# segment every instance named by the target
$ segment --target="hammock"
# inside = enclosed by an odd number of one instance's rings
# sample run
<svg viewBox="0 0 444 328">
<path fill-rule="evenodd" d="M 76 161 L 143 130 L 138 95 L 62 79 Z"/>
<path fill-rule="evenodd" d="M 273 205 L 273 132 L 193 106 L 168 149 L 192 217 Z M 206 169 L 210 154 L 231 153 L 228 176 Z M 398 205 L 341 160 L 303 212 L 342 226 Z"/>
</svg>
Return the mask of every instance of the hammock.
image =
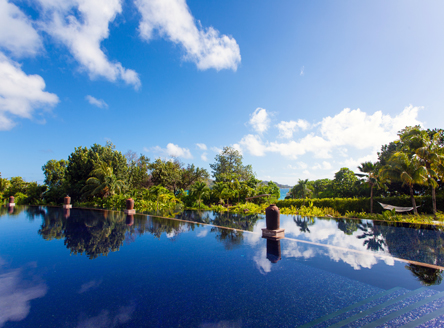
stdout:
<svg viewBox="0 0 444 328">
<path fill-rule="evenodd" d="M 390 210 L 390 211 L 394 209 L 395 209 L 395 212 L 405 212 L 410 211 L 414 209 L 414 207 L 404 207 L 394 206 L 386 204 L 385 204 L 378 202 L 383 208 L 383 209 Z M 416 208 L 420 207 L 421 206 L 416 206 Z"/>
</svg>

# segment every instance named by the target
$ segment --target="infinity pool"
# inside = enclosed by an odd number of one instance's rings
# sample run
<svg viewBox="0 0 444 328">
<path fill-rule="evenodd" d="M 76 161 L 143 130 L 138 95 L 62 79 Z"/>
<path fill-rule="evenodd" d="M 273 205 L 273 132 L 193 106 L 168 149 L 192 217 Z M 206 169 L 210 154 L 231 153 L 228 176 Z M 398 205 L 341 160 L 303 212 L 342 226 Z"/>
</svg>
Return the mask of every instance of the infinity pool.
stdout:
<svg viewBox="0 0 444 328">
<path fill-rule="evenodd" d="M 73 209 L 68 212 L 58 208 L 30 207 L 17 206 L 11 214 L 5 207 L 0 209 L 0 327 L 306 327 L 416 326 L 433 327 L 444 321 L 444 289 L 442 284 L 443 246 L 444 235 L 439 228 L 431 226 L 390 225 L 366 220 L 328 220 L 281 216 L 281 226 L 285 228 L 286 239 L 274 242 L 261 238 L 260 229 L 266 225 L 261 215 L 245 216 L 204 212 L 185 212 L 173 220 L 139 215 L 131 217 L 119 212 Z"/>
</svg>

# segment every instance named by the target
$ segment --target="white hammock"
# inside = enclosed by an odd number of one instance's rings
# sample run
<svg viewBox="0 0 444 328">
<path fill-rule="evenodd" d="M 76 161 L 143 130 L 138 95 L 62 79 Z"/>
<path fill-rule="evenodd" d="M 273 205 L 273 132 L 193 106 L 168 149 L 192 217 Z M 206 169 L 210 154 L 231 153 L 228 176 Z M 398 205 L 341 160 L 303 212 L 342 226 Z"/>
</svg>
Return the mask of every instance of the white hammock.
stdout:
<svg viewBox="0 0 444 328">
<path fill-rule="evenodd" d="M 405 212 L 410 211 L 414 209 L 414 207 L 404 207 L 394 206 L 386 204 L 385 204 L 378 202 L 383 208 L 387 210 L 391 210 L 395 209 L 395 212 Z M 420 207 L 421 206 L 416 206 L 416 208 Z"/>
</svg>

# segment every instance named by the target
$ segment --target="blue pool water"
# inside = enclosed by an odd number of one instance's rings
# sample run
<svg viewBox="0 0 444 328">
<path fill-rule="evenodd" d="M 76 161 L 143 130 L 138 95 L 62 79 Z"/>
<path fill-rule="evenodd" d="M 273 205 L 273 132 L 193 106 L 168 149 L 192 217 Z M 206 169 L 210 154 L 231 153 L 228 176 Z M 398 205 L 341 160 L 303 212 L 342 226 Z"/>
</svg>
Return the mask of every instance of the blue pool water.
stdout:
<svg viewBox="0 0 444 328">
<path fill-rule="evenodd" d="M 17 207 L 11 215 L 2 207 L 0 216 L 0 327 L 291 327 L 302 326 L 319 319 L 318 326 L 330 326 L 369 310 L 372 315 L 356 319 L 360 326 L 389 312 L 400 315 L 391 320 L 403 323 L 410 317 L 402 310 L 429 299 L 436 303 L 417 308 L 425 320 L 432 314 L 433 318 L 423 323 L 429 325 L 438 323 L 441 317 L 432 313 L 441 308 L 441 271 L 436 268 L 443 264 L 441 230 L 427 226 L 412 227 L 391 225 L 370 221 L 313 220 L 281 215 L 281 226 L 285 228 L 287 238 L 275 243 L 262 238 L 259 231 L 265 224 L 261 215 L 244 216 L 203 212 L 185 212 L 175 220 L 136 215 L 131 217 L 118 212 L 73 209 L 68 212 L 58 208 Z M 223 228 L 231 226 L 242 231 Z M 416 261 L 413 265 L 404 259 Z"/>
</svg>

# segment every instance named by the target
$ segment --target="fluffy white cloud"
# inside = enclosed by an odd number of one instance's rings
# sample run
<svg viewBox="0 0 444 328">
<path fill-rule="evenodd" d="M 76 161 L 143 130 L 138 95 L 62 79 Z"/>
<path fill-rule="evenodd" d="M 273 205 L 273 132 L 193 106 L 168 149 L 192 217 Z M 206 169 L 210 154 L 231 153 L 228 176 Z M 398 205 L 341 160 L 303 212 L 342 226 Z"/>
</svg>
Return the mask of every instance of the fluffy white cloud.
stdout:
<svg viewBox="0 0 444 328">
<path fill-rule="evenodd" d="M 0 47 L 9 51 L 15 56 L 19 57 L 29 55 L 35 55 L 38 51 L 42 49 L 42 42 L 37 32 L 32 26 L 31 22 L 19 8 L 6 0 L 0 0 Z"/>
<path fill-rule="evenodd" d="M 201 156 L 201 158 L 203 161 L 207 161 L 208 160 L 206 151 L 205 154 L 204 152 Z"/>
<path fill-rule="evenodd" d="M 259 136 L 249 134 L 244 137 L 240 142 L 240 144 L 246 148 L 249 152 L 251 154 L 255 156 L 264 156 L 267 149 L 267 148 L 262 142 L 262 141 Z"/>
<path fill-rule="evenodd" d="M 323 161 L 322 164 L 318 163 L 313 166 L 312 169 L 315 170 L 330 170 L 332 167 L 331 163 L 327 162 L 328 161 Z"/>
<path fill-rule="evenodd" d="M 207 150 L 207 146 L 205 144 L 201 143 L 197 143 L 196 145 L 199 149 L 203 150 Z"/>
<path fill-rule="evenodd" d="M 188 7 L 185 0 L 135 0 L 135 3 L 142 17 L 139 27 L 139 31 L 142 38 L 148 41 L 154 37 L 154 31 L 157 31 L 160 36 L 168 39 L 173 43 L 182 45 L 186 53 L 184 59 L 196 63 L 198 69 L 205 70 L 211 68 L 215 68 L 216 70 L 229 69 L 236 71 L 241 59 L 239 47 L 235 39 L 226 35 L 220 35 L 219 31 L 211 27 L 206 29 L 201 26 L 199 21 L 197 24 Z"/>
<path fill-rule="evenodd" d="M 261 108 L 257 108 L 251 115 L 250 118 L 249 123 L 258 133 L 262 133 L 266 131 L 268 129 L 270 122 L 269 114 L 267 113 L 266 109 Z"/>
<path fill-rule="evenodd" d="M 122 12 L 121 0 L 70 0 L 66 1 L 38 0 L 48 18 L 46 22 L 42 24 L 43 29 L 56 39 L 66 45 L 73 56 L 80 64 L 82 69 L 86 70 L 91 78 L 104 77 L 110 81 L 123 80 L 125 83 L 133 85 L 137 89 L 140 85 L 140 81 L 137 73 L 133 70 L 124 68 L 120 62 L 110 62 L 100 46 L 101 42 L 109 37 L 109 30 L 108 26 L 110 22 L 114 21 L 116 15 Z M 72 12 L 78 12 L 78 18 Z"/>
<path fill-rule="evenodd" d="M 403 110 L 400 114 L 393 117 L 389 115 L 384 115 L 379 111 L 371 115 L 363 112 L 359 109 L 355 110 L 345 109 L 333 117 L 326 117 L 319 123 L 314 125 L 319 126 L 319 135 L 313 132 L 297 141 L 293 140 L 286 142 L 276 142 L 263 141 L 259 136 L 249 134 L 243 137 L 240 143 L 254 156 L 263 156 L 268 152 L 275 152 L 292 159 L 311 152 L 316 158 L 332 158 L 332 151 L 336 150 L 346 156 L 348 146 L 357 149 L 368 149 L 374 154 L 384 144 L 396 140 L 398 131 L 409 125 L 419 125 L 423 124 L 416 118 L 421 107 L 414 107 L 410 105 Z M 258 132 L 266 131 L 268 125 L 263 123 L 267 118 L 266 111 L 261 116 L 259 107 L 253 114 L 250 122 Z M 288 136 L 292 133 L 293 125 L 284 124 L 279 127 L 280 135 Z M 301 122 L 298 126 L 309 128 L 305 123 Z"/>
<path fill-rule="evenodd" d="M 96 106 L 100 108 L 108 108 L 108 104 L 102 99 L 98 99 L 90 95 L 87 95 L 85 98 L 90 104 Z"/>
<path fill-rule="evenodd" d="M 352 146 L 358 149 L 373 148 L 389 143 L 397 138 L 397 132 L 406 126 L 422 124 L 417 119 L 418 112 L 421 108 L 410 105 L 403 110 L 400 114 L 393 117 L 389 115 L 383 115 L 381 111 L 377 111 L 372 115 L 367 114 L 359 109 L 353 110 L 346 108 L 334 117 L 327 117 L 322 120 L 320 130 L 323 137 L 333 146 L 340 146 L 345 145 Z"/>
<path fill-rule="evenodd" d="M 211 146 L 211 150 L 215 152 L 216 153 L 220 154 L 223 150 L 223 149 L 213 146 L 212 148 Z"/>
<path fill-rule="evenodd" d="M 7 58 L 4 54 L 0 52 L 0 130 L 9 130 L 15 125 L 10 116 L 16 116 L 24 118 L 32 118 L 32 114 L 35 109 L 51 107 L 58 103 L 58 97 L 54 94 L 43 91 L 46 86 L 42 77 L 38 75 L 26 75 L 21 69 L 18 63 Z"/>
<path fill-rule="evenodd" d="M 293 137 L 293 133 L 299 128 L 303 130 L 309 129 L 310 125 L 307 121 L 300 119 L 297 121 L 292 121 L 294 120 L 288 121 L 281 121 L 277 126 L 279 130 L 279 138 L 285 138 L 290 139 Z"/>
<path fill-rule="evenodd" d="M 153 152 L 159 153 L 163 155 L 163 156 L 174 157 L 179 157 L 187 159 L 192 159 L 193 157 L 191 154 L 190 150 L 186 148 L 182 148 L 172 143 L 169 143 L 166 148 L 167 149 L 160 148 L 162 147 L 157 146 L 153 148 Z"/>
</svg>

